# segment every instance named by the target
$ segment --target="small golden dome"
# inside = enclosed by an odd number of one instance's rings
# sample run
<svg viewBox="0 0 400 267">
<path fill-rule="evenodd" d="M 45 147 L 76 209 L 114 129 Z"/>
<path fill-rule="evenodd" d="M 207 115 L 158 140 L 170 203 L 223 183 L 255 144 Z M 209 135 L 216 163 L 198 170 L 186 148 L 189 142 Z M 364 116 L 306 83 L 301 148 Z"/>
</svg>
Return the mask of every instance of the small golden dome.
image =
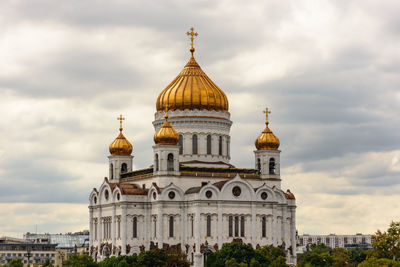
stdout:
<svg viewBox="0 0 400 267">
<path fill-rule="evenodd" d="M 182 110 L 187 109 L 192 110 L 196 109 L 203 110 L 213 110 L 225 112 L 228 112 L 229 105 L 228 100 L 225 94 L 203 71 L 198 64 L 193 56 L 194 49 L 193 46 L 193 37 L 198 35 L 194 33 L 193 28 L 187 34 L 191 36 L 192 44 L 190 51 L 192 54 L 190 59 L 181 72 L 160 94 L 157 99 L 156 106 L 157 111 L 163 111 L 167 106 L 169 110 Z"/>
<path fill-rule="evenodd" d="M 119 118 L 116 119 L 120 120 L 120 126 L 119 130 L 120 132 L 116 139 L 110 144 L 109 149 L 111 155 L 114 156 L 130 156 L 132 152 L 133 148 L 131 144 L 125 137 L 122 133 L 123 128 L 122 127 L 122 120 L 124 120 L 124 119 L 121 114 Z"/>
<path fill-rule="evenodd" d="M 154 135 L 154 141 L 156 145 L 177 145 L 177 144 L 179 140 L 179 136 L 178 134 L 169 123 L 167 120 L 168 118 L 167 112 L 166 111 L 165 120 L 165 121 L 162 126 L 158 129 Z"/>
<path fill-rule="evenodd" d="M 276 150 L 278 149 L 280 145 L 280 141 L 279 140 L 268 127 L 269 123 L 268 119 L 268 115 L 270 112 L 267 107 L 267 109 L 263 112 L 266 113 L 266 127 L 256 140 L 255 143 L 257 150 Z"/>
</svg>

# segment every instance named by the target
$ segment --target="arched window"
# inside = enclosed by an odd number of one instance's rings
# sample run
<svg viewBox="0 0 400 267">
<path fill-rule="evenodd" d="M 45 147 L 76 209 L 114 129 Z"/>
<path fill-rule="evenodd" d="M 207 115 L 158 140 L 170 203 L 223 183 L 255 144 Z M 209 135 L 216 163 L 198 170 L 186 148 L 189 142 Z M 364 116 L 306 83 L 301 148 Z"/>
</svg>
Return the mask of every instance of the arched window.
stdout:
<svg viewBox="0 0 400 267">
<path fill-rule="evenodd" d="M 232 237 L 233 235 L 233 216 L 229 216 L 229 237 Z"/>
<path fill-rule="evenodd" d="M 222 155 L 222 145 L 223 139 L 221 135 L 219 138 L 219 155 Z"/>
<path fill-rule="evenodd" d="M 261 169 L 261 161 L 259 157 L 257 160 L 257 168 L 259 171 L 260 173 Z"/>
<path fill-rule="evenodd" d="M 191 217 L 191 237 L 195 236 L 194 235 L 194 219 L 192 215 Z"/>
<path fill-rule="evenodd" d="M 137 217 L 133 217 L 133 238 L 137 238 Z"/>
<path fill-rule="evenodd" d="M 243 237 L 245 236 L 245 217 L 243 216 L 241 216 L 240 231 L 240 236 Z"/>
<path fill-rule="evenodd" d="M 154 164 L 155 168 L 155 171 L 159 171 L 159 158 L 158 154 L 155 154 L 155 160 Z"/>
<path fill-rule="evenodd" d="M 192 140 L 192 154 L 197 154 L 198 152 L 198 144 L 197 135 L 193 135 Z"/>
<path fill-rule="evenodd" d="M 227 149 L 226 147 L 227 151 L 227 156 L 230 157 L 230 137 L 227 137 L 226 142 L 226 143 Z"/>
<path fill-rule="evenodd" d="M 262 217 L 262 237 L 266 237 L 266 217 Z"/>
<path fill-rule="evenodd" d="M 235 237 L 238 237 L 239 235 L 239 216 L 235 216 L 235 228 L 234 226 L 235 230 L 234 228 L 235 232 Z"/>
<path fill-rule="evenodd" d="M 110 179 L 111 179 L 115 178 L 113 176 L 113 164 L 110 164 L 110 169 L 109 170 L 110 174 L 108 175 L 110 175 Z"/>
<path fill-rule="evenodd" d="M 273 158 L 272 157 L 269 161 L 269 173 L 271 174 L 275 174 L 275 159 Z"/>
<path fill-rule="evenodd" d="M 121 173 L 123 173 L 127 172 L 127 164 L 126 163 L 122 163 L 121 168 Z"/>
<path fill-rule="evenodd" d="M 170 153 L 169 155 L 168 153 L 167 162 L 167 170 L 170 171 L 174 171 L 174 157 L 172 153 Z"/>
<path fill-rule="evenodd" d="M 207 225 L 206 232 L 206 236 L 209 237 L 211 236 L 211 216 L 209 215 L 207 215 Z"/>
<path fill-rule="evenodd" d="M 169 237 L 173 237 L 174 235 L 174 220 L 173 216 L 170 216 L 169 219 Z"/>
<path fill-rule="evenodd" d="M 210 155 L 211 155 L 212 152 L 211 147 L 211 135 L 207 135 L 207 154 Z"/>
<path fill-rule="evenodd" d="M 178 143 L 179 149 L 179 154 L 182 155 L 183 153 L 183 136 L 181 135 L 179 135 L 179 139 Z"/>
</svg>

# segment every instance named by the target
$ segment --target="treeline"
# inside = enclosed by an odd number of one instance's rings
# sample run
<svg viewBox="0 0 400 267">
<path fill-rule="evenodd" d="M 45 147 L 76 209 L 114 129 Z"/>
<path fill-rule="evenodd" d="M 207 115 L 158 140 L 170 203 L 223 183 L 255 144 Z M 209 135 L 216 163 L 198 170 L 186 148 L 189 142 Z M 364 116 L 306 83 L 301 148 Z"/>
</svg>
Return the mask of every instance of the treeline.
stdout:
<svg viewBox="0 0 400 267">
<path fill-rule="evenodd" d="M 373 237 L 372 248 L 368 250 L 356 249 L 351 249 L 347 250 L 342 248 L 338 248 L 332 249 L 322 244 L 320 245 L 311 245 L 309 251 L 302 254 L 297 254 L 298 262 L 297 266 L 302 267 L 400 267 L 400 222 L 392 222 L 387 231 L 383 232 L 378 230 Z"/>
</svg>

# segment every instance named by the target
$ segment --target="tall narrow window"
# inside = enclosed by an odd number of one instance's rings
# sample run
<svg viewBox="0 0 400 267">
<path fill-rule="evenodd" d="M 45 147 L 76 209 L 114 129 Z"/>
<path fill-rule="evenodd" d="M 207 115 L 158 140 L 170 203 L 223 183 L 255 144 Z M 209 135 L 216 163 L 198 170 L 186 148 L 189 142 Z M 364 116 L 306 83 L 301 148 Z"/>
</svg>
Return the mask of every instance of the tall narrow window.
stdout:
<svg viewBox="0 0 400 267">
<path fill-rule="evenodd" d="M 235 216 L 235 227 L 234 225 L 235 231 L 235 237 L 238 237 L 239 235 L 239 216 Z"/>
<path fill-rule="evenodd" d="M 259 157 L 257 160 L 257 168 L 260 173 L 261 170 L 261 161 Z"/>
<path fill-rule="evenodd" d="M 266 217 L 262 217 L 262 237 L 266 237 Z"/>
<path fill-rule="evenodd" d="M 240 231 L 240 236 L 243 237 L 245 236 L 245 217 L 243 216 L 241 216 Z"/>
<path fill-rule="evenodd" d="M 109 174 L 110 172 L 109 176 L 110 174 L 110 179 L 111 179 L 115 178 L 113 176 L 113 164 L 110 164 Z"/>
<path fill-rule="evenodd" d="M 206 236 L 209 237 L 211 236 L 211 216 L 209 215 L 207 215 L 207 227 Z"/>
<path fill-rule="evenodd" d="M 117 226 L 118 230 L 117 228 L 118 232 L 118 238 L 120 238 L 120 220 L 118 220 L 118 228 Z"/>
<path fill-rule="evenodd" d="M 173 216 L 170 216 L 169 219 L 169 237 L 173 237 L 174 235 L 174 220 Z"/>
<path fill-rule="evenodd" d="M 275 174 L 275 159 L 273 158 L 271 158 L 269 162 L 269 173 L 271 174 Z"/>
<path fill-rule="evenodd" d="M 122 163 L 121 168 L 121 173 L 123 173 L 127 172 L 127 164 L 126 163 Z"/>
<path fill-rule="evenodd" d="M 179 154 L 182 155 L 183 153 L 183 136 L 181 135 L 179 135 L 179 139 L 178 143 L 179 147 Z"/>
<path fill-rule="evenodd" d="M 198 152 L 198 144 L 197 135 L 193 135 L 192 140 L 192 154 L 197 154 Z"/>
<path fill-rule="evenodd" d="M 170 171 L 174 171 L 174 157 L 172 153 L 170 153 L 169 155 L 168 153 L 167 162 L 167 170 Z"/>
<path fill-rule="evenodd" d="M 212 151 L 211 150 L 211 140 L 212 142 L 211 137 L 211 135 L 207 135 L 207 154 L 210 155 L 211 155 Z"/>
<path fill-rule="evenodd" d="M 230 137 L 227 137 L 226 141 L 226 145 L 227 147 L 226 146 L 227 156 L 230 157 Z"/>
<path fill-rule="evenodd" d="M 158 237 L 157 236 L 157 227 L 156 218 L 152 219 L 154 220 L 154 238 Z"/>
<path fill-rule="evenodd" d="M 232 237 L 233 235 L 233 217 L 231 216 L 229 216 L 229 237 Z"/>
<path fill-rule="evenodd" d="M 94 233 L 95 231 L 94 236 L 94 240 L 97 240 L 97 220 L 94 224 L 94 229 L 95 227 Z"/>
<path fill-rule="evenodd" d="M 155 171 L 159 171 L 159 158 L 158 154 L 155 154 L 155 160 L 154 164 L 155 168 Z"/>
<path fill-rule="evenodd" d="M 223 139 L 221 135 L 219 138 L 219 155 L 222 155 L 222 141 Z"/>
<path fill-rule="evenodd" d="M 137 238 L 137 217 L 134 217 L 133 220 L 133 238 Z"/>
<path fill-rule="evenodd" d="M 191 237 L 195 236 L 194 235 L 194 219 L 192 215 L 191 220 Z"/>
</svg>

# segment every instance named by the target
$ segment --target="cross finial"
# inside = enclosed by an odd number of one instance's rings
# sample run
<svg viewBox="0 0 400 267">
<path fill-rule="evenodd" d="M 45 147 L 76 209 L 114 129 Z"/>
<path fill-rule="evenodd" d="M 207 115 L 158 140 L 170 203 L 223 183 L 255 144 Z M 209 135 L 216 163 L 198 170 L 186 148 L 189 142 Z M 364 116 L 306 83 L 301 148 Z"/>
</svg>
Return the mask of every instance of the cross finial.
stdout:
<svg viewBox="0 0 400 267">
<path fill-rule="evenodd" d="M 123 130 L 122 125 L 122 121 L 126 119 L 121 115 L 116 119 L 120 121 L 120 129 L 119 129 L 122 133 L 122 128 Z"/>
<path fill-rule="evenodd" d="M 271 115 L 271 111 L 267 108 L 262 112 L 266 114 L 266 124 L 270 124 L 269 123 L 268 117 L 270 113 Z"/>
<path fill-rule="evenodd" d="M 193 54 L 195 50 L 193 46 L 193 44 L 194 38 L 198 36 L 198 33 L 196 32 L 194 32 L 194 28 L 192 26 L 190 29 L 190 32 L 185 33 L 188 35 L 186 36 L 190 36 L 191 44 L 190 52 L 191 52 L 193 56 Z"/>
<path fill-rule="evenodd" d="M 170 107 L 170 105 L 168 104 L 166 104 L 165 107 L 164 111 L 165 109 L 165 117 L 164 115 L 165 119 L 168 119 L 168 111 Z"/>
</svg>

